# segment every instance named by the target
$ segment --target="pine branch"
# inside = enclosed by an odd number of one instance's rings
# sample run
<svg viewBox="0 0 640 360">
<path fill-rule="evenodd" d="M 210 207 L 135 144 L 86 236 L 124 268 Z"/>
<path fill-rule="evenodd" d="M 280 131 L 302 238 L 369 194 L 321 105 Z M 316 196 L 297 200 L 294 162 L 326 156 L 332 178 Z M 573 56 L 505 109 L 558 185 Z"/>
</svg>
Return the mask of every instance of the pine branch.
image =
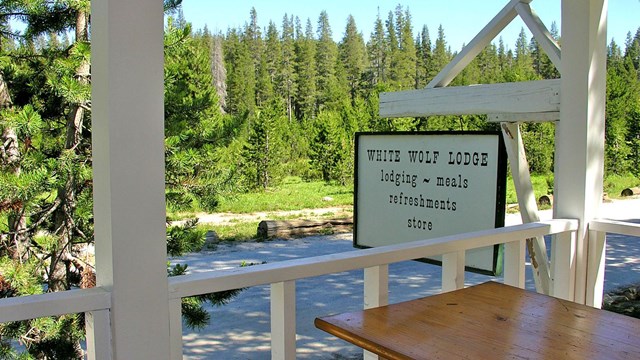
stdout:
<svg viewBox="0 0 640 360">
<path fill-rule="evenodd" d="M 29 227 L 18 231 L 16 232 L 10 232 L 7 234 L 13 235 L 34 232 L 38 227 L 40 225 L 47 220 L 50 215 L 58 208 L 61 203 L 61 199 L 56 199 L 50 208 L 35 222 Z"/>
</svg>

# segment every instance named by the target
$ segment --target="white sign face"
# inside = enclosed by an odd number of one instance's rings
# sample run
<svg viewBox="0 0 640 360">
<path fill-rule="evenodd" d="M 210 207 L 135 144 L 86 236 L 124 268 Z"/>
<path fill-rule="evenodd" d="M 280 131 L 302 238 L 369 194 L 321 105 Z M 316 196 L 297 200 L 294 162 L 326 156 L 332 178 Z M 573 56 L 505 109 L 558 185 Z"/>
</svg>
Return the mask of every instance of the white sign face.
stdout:
<svg viewBox="0 0 640 360">
<path fill-rule="evenodd" d="M 356 171 L 354 245 L 358 247 L 374 247 L 427 239 L 504 226 L 506 187 L 506 154 L 500 133 L 474 132 L 457 132 L 417 133 L 356 133 Z M 487 273 L 496 273 L 499 246 L 466 251 L 466 269 Z"/>
</svg>

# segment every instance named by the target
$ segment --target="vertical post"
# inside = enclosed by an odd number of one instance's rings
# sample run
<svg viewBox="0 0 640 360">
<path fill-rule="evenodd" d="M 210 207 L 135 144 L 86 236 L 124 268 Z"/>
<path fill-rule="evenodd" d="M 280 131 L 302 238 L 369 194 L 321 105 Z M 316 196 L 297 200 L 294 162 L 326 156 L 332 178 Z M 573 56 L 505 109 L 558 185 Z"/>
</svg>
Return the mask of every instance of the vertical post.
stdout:
<svg viewBox="0 0 640 360">
<path fill-rule="evenodd" d="M 110 315 L 110 310 L 104 309 L 85 313 L 87 358 L 89 360 L 112 360 L 112 353 L 111 349 L 112 345 L 111 340 Z"/>
<path fill-rule="evenodd" d="M 511 242 L 505 243 L 504 275 L 504 280 L 505 284 L 521 288 L 524 288 L 525 282 L 525 240 L 520 240 Z"/>
<path fill-rule="evenodd" d="M 182 325 L 182 298 L 172 299 L 169 302 L 170 339 L 171 344 L 170 347 L 171 352 L 170 359 L 174 360 L 178 360 L 183 359 Z"/>
<path fill-rule="evenodd" d="M 387 264 L 364 269 L 364 309 L 373 308 L 386 305 L 388 304 L 388 265 Z"/>
<path fill-rule="evenodd" d="M 598 212 L 602 201 L 602 194 L 604 159 L 604 119 L 605 109 L 607 0 L 562 0 L 562 69 L 560 121 L 556 129 L 556 163 L 554 218 L 572 218 L 579 219 L 580 223 L 576 236 L 575 259 L 575 301 L 592 305 L 593 299 L 587 299 L 587 294 L 596 284 L 588 283 L 588 262 L 590 243 L 588 228 L 589 221 L 598 216 Z M 563 252 L 560 256 L 571 256 L 565 249 L 554 249 Z"/>
<path fill-rule="evenodd" d="M 465 251 L 457 251 L 452 253 L 442 254 L 442 293 L 464 288 L 464 284 L 465 276 L 464 272 L 465 268 Z"/>
<path fill-rule="evenodd" d="M 551 275 L 552 277 L 551 282 L 552 286 L 550 295 L 559 298 L 572 301 L 574 300 L 575 286 L 575 236 L 573 232 L 566 232 L 555 235 L 552 244 Z"/>
<path fill-rule="evenodd" d="M 388 265 L 387 264 L 364 269 L 364 309 L 374 308 L 375 307 L 384 306 L 388 304 Z M 378 360 L 379 356 L 366 350 L 363 350 L 363 360 Z"/>
<path fill-rule="evenodd" d="M 510 163 L 511 171 L 516 191 L 518 202 L 523 223 L 529 223 L 539 221 L 538 210 L 529 171 L 529 167 L 526 155 L 519 124 L 503 122 L 501 125 L 503 136 Z M 549 262 L 545 243 L 543 237 L 536 237 L 526 240 L 527 247 L 531 258 L 533 277 L 537 293 L 550 294 L 550 277 Z"/>
<path fill-rule="evenodd" d="M 589 230 L 589 249 L 587 283 L 587 304 L 597 308 L 601 308 L 603 299 L 604 289 L 605 262 L 606 238 L 606 233 L 604 232 Z"/>
<path fill-rule="evenodd" d="M 271 284 L 271 359 L 294 360 L 296 357 L 296 304 L 295 281 L 288 281 Z"/>
<path fill-rule="evenodd" d="M 164 182 L 163 73 L 163 2 L 154 0 L 92 0 L 92 114 L 94 201 L 97 284 L 112 292 L 111 332 L 114 359 L 168 359 L 170 355 L 168 289 L 166 270 L 166 246 Z"/>
</svg>

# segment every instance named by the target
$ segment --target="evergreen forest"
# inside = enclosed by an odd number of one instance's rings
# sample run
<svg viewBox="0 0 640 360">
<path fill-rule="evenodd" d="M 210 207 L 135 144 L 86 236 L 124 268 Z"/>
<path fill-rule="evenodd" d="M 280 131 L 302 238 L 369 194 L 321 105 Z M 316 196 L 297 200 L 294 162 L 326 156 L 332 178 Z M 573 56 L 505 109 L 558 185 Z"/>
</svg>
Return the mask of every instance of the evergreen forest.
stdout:
<svg viewBox="0 0 640 360">
<path fill-rule="evenodd" d="M 316 19 L 304 19 L 284 12 L 279 22 L 261 23 L 255 9 L 248 10 L 246 25 L 213 34 L 208 28 L 194 29 L 180 11 L 180 0 L 165 0 L 166 19 L 164 36 L 166 197 L 168 211 L 215 211 L 222 198 L 240 193 L 268 190 L 289 177 L 346 185 L 353 182 L 355 131 L 499 130 L 496 124 L 486 122 L 486 115 L 444 116 L 388 119 L 378 116 L 378 99 L 381 92 L 423 88 L 460 50 L 448 46 L 445 29 L 437 24 L 413 24 L 410 10 L 400 5 L 371 20 L 374 32 L 362 35 L 353 17 L 347 18 L 343 29 L 331 29 L 328 12 L 321 12 Z M 93 241 L 91 130 L 91 50 L 90 0 L 2 0 L 0 10 L 0 298 L 94 286 L 92 258 L 86 250 Z M 640 29 L 630 29 L 624 44 L 608 44 L 605 165 L 605 175 L 640 175 Z M 515 44 L 505 44 L 500 38 L 485 49 L 450 85 L 455 86 L 560 78 L 559 73 L 536 41 L 523 28 Z M 81 358 L 79 343 L 84 335 L 81 315 L 0 324 L 0 358 Z M 553 171 L 554 123 L 526 123 L 521 125 L 531 173 L 547 175 Z M 202 302 L 225 303 L 227 294 L 221 298 L 210 296 L 186 301 L 182 306 L 189 326 L 200 327 L 208 318 L 199 306 Z M 195 241 L 191 224 L 181 229 L 169 229 L 167 241 L 169 254 L 180 255 Z M 168 276 L 183 273 L 187 268 L 169 267 Z M 555 22 L 550 27 L 551 34 L 562 44 Z M 333 38 L 336 32 L 344 35 L 337 43 Z"/>
</svg>

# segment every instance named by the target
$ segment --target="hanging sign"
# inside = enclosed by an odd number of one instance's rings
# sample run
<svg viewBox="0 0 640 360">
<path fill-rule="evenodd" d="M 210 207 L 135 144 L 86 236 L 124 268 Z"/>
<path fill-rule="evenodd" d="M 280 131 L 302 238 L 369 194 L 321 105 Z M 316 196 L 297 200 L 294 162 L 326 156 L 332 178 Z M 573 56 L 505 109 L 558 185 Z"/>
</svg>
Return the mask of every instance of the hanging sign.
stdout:
<svg viewBox="0 0 640 360">
<path fill-rule="evenodd" d="M 505 210 L 507 157 L 502 137 L 499 132 L 395 132 L 391 133 L 356 133 L 354 246 L 364 248 L 395 244 L 439 237 L 504 226 Z M 472 271 L 490 274 L 501 273 L 501 246 L 496 246 L 471 250 L 466 252 L 466 269 Z M 439 263 L 440 258 L 422 260 Z"/>
</svg>

